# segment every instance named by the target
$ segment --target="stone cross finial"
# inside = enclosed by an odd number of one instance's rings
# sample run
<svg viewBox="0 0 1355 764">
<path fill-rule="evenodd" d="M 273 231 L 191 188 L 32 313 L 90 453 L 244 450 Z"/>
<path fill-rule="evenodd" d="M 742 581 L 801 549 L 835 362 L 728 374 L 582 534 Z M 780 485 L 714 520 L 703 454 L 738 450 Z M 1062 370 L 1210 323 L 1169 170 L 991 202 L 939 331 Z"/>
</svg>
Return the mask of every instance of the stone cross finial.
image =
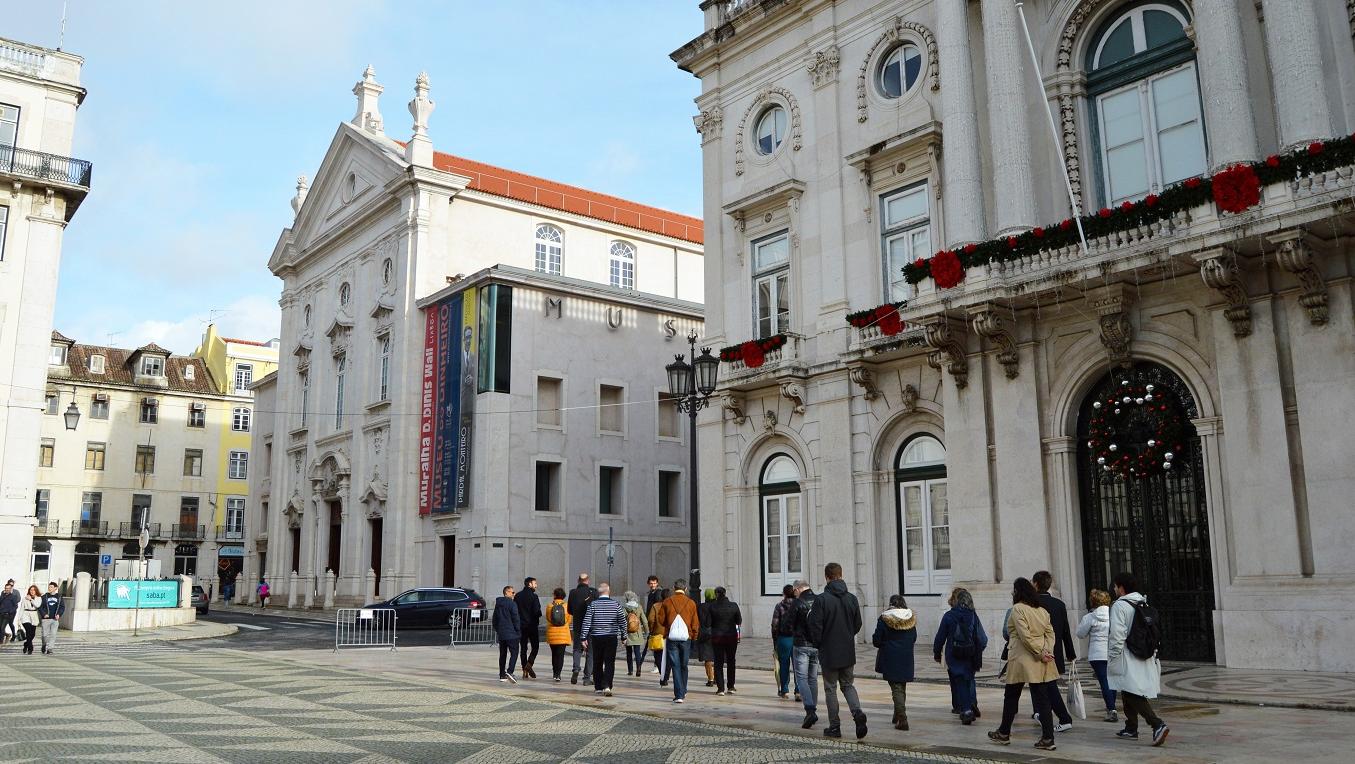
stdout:
<svg viewBox="0 0 1355 764">
<path fill-rule="evenodd" d="M 297 177 L 296 193 L 291 202 L 291 206 L 294 212 L 294 216 L 298 214 L 306 198 L 308 191 L 308 179 L 306 175 L 302 174 Z"/>
<path fill-rule="evenodd" d="M 428 136 L 428 120 L 435 107 L 435 102 L 428 98 L 429 88 L 429 80 L 426 72 L 421 72 L 416 79 L 415 98 L 409 102 L 408 109 L 414 119 L 413 134 L 406 146 L 405 156 L 407 161 L 414 165 L 431 166 L 433 155 L 432 143 Z"/>
<path fill-rule="evenodd" d="M 381 134 L 383 130 L 383 121 L 379 109 L 379 98 L 384 89 L 375 79 L 375 70 L 369 64 L 363 73 L 362 79 L 353 87 L 353 93 L 357 96 L 358 102 L 357 111 L 351 122 L 355 126 L 373 133 Z"/>
</svg>

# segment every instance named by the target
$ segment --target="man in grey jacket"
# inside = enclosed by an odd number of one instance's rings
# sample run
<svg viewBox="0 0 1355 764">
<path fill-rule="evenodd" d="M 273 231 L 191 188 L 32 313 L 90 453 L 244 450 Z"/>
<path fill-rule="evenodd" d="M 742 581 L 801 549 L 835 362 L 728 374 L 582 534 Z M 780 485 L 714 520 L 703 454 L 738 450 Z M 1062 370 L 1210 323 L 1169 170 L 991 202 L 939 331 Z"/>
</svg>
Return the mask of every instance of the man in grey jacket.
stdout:
<svg viewBox="0 0 1355 764">
<path fill-rule="evenodd" d="M 867 733 L 866 716 L 862 710 L 854 685 L 855 639 L 862 626 L 862 616 L 858 600 L 848 589 L 842 578 L 842 569 L 839 563 L 829 563 L 825 568 L 826 586 L 808 616 L 808 627 L 810 639 L 818 649 L 819 664 L 822 668 L 825 694 L 829 717 L 829 725 L 823 732 L 826 737 L 841 738 L 841 732 L 837 692 L 839 685 L 854 718 L 857 739 L 864 738 Z"/>
</svg>

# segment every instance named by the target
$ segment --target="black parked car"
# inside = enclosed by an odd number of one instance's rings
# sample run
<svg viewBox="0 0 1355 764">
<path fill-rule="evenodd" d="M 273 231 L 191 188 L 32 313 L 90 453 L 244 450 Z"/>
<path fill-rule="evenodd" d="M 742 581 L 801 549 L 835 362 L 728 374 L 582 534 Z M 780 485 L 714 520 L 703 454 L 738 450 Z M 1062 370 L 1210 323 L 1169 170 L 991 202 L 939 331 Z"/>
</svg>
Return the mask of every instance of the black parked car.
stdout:
<svg viewBox="0 0 1355 764">
<path fill-rule="evenodd" d="M 447 627 L 454 613 L 458 609 L 485 610 L 486 600 L 472 589 L 439 588 L 419 588 L 406 591 L 386 601 L 368 605 L 364 608 L 391 608 L 396 612 L 398 628 Z"/>
</svg>

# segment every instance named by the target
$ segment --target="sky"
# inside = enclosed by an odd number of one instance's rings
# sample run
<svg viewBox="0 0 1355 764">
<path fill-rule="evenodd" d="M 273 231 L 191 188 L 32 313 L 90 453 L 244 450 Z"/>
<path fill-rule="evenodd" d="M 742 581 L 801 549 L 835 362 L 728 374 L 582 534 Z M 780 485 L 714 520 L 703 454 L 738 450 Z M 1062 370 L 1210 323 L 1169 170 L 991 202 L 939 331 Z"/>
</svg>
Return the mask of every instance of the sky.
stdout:
<svg viewBox="0 0 1355 764">
<path fill-rule="evenodd" d="M 436 107 L 429 124 L 436 149 L 691 215 L 701 215 L 701 148 L 691 120 L 700 83 L 674 65 L 667 55 L 702 31 L 698 0 L 426 0 L 166 2 L 69 1 L 63 50 L 85 57 L 81 83 L 89 92 L 77 115 L 74 156 L 93 161 L 92 189 L 65 233 L 54 327 L 79 342 L 134 348 L 152 341 L 185 355 L 194 349 L 210 319 L 225 336 L 266 340 L 278 335 L 280 282 L 266 267 L 280 231 L 293 220 L 289 204 L 299 173 L 312 178 L 339 124 L 353 117 L 357 101 L 350 90 L 370 63 L 385 91 L 380 104 L 387 135 L 404 140 L 413 123 L 406 109 L 418 72 L 427 70 Z M 34 0 L 11 5 L 0 24 L 0 36 L 57 48 L 62 1 Z"/>
</svg>

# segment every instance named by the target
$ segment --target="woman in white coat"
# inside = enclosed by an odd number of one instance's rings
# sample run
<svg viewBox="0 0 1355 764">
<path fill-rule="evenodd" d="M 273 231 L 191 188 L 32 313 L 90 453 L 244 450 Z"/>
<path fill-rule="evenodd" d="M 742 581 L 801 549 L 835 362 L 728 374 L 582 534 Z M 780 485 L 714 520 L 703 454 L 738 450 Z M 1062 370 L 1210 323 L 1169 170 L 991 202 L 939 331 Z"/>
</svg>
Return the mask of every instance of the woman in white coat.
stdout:
<svg viewBox="0 0 1355 764">
<path fill-rule="evenodd" d="M 1116 733 L 1119 738 L 1138 739 L 1138 720 L 1140 716 L 1152 727 L 1153 746 L 1161 746 L 1164 742 L 1170 729 L 1153 711 L 1149 700 L 1157 697 L 1160 687 L 1160 664 L 1156 654 L 1146 660 L 1133 655 L 1126 647 L 1126 640 L 1133 624 L 1136 603 L 1147 603 L 1146 596 L 1137 591 L 1136 579 L 1127 571 L 1114 576 L 1113 587 L 1118 598 L 1110 608 L 1110 619 L 1107 649 L 1107 671 L 1109 688 L 1120 691 L 1125 714 L 1125 728 Z"/>
<path fill-rule="evenodd" d="M 41 593 L 36 585 L 30 585 L 21 602 L 18 616 L 20 626 L 24 632 L 25 639 L 22 653 L 32 655 L 34 649 L 33 640 L 40 623 L 40 619 L 38 610 L 41 602 Z"/>
<path fill-rule="evenodd" d="M 1082 619 L 1076 629 L 1077 636 L 1088 640 L 1087 658 L 1099 684 L 1106 711 L 1104 722 L 1118 722 L 1118 715 L 1116 709 L 1116 691 L 1109 688 L 1107 676 L 1107 659 L 1110 616 L 1109 614 L 1111 599 L 1109 593 L 1094 588 L 1089 595 L 1089 603 L 1091 610 Z"/>
</svg>

